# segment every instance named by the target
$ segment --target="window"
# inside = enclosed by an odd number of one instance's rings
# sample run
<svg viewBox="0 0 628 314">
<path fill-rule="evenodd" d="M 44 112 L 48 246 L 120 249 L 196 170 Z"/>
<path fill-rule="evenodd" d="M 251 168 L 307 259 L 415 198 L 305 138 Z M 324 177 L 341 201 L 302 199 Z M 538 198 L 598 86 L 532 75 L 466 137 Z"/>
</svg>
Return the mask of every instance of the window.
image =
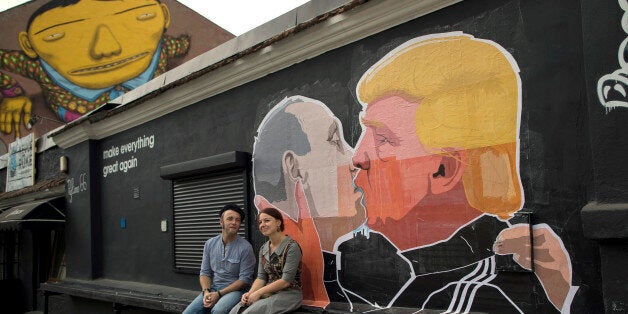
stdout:
<svg viewBox="0 0 628 314">
<path fill-rule="evenodd" d="M 18 232 L 0 232 L 0 280 L 18 278 L 19 262 L 19 247 Z"/>
<path fill-rule="evenodd" d="M 51 265 L 50 272 L 48 276 L 48 280 L 56 281 L 60 280 L 65 279 L 66 272 L 65 257 L 65 235 L 64 230 L 51 230 L 51 254 Z"/>
<path fill-rule="evenodd" d="M 171 179 L 173 188 L 173 236 L 174 266 L 175 270 L 183 272 L 198 273 L 201 264 L 204 244 L 208 239 L 221 233 L 221 228 L 219 224 L 219 212 L 226 203 L 236 203 L 248 212 L 248 181 L 250 154 L 241 152 L 233 152 L 224 154 L 172 165 L 161 167 L 161 177 L 165 179 Z M 239 234 L 247 239 L 248 227 L 246 218 L 242 223 Z"/>
</svg>

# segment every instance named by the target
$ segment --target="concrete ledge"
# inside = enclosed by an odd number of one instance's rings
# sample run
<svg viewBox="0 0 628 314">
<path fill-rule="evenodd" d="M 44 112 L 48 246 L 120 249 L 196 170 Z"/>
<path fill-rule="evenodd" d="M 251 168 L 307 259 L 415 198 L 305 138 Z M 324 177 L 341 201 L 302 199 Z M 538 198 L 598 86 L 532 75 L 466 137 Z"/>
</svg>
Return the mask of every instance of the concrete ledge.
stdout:
<svg viewBox="0 0 628 314">
<path fill-rule="evenodd" d="M 121 309 L 141 308 L 176 313 L 181 313 L 187 306 L 200 292 L 165 286 L 104 279 L 100 279 L 91 281 L 67 279 L 59 282 L 52 282 L 42 283 L 40 288 L 44 293 L 44 295 L 64 294 L 70 296 L 112 303 Z M 325 309 L 313 307 L 303 306 L 292 314 L 326 313 Z"/>
<path fill-rule="evenodd" d="M 628 239 L 628 203 L 600 204 L 596 202 L 591 202 L 583 207 L 581 211 L 582 225 L 584 234 L 587 238 L 595 240 L 607 240 Z"/>
<path fill-rule="evenodd" d="M 72 296 L 130 306 L 176 313 L 181 313 L 193 299 L 197 296 L 199 292 L 195 291 L 157 285 L 102 279 L 90 281 L 68 279 L 58 282 L 49 282 L 41 284 L 41 290 L 45 293 L 64 294 Z"/>
<path fill-rule="evenodd" d="M 176 313 L 181 313 L 200 292 L 165 286 L 104 279 L 90 281 L 86 280 L 67 279 L 62 281 L 42 283 L 40 289 L 48 295 L 62 294 L 87 299 L 113 303 L 115 307 L 121 310 L 130 310 L 134 308 L 141 308 Z M 291 314 L 347 314 L 359 312 L 374 311 L 372 307 L 366 305 L 362 306 L 354 303 L 355 308 L 351 312 L 346 304 L 330 305 L 328 309 L 309 306 L 303 306 Z M 403 314 L 416 313 L 419 309 L 413 308 L 392 307 L 392 308 L 374 310 L 378 313 Z M 424 310 L 420 313 L 431 314 L 442 313 L 442 310 Z M 472 312 L 472 314 L 478 314 L 478 312 Z"/>
</svg>

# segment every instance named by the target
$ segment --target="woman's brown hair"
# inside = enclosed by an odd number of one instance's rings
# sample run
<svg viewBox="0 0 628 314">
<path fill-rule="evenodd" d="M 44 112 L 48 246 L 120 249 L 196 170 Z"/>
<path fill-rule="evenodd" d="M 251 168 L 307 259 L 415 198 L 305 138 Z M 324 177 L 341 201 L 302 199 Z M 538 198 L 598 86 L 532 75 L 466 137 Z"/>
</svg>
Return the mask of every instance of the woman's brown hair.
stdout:
<svg viewBox="0 0 628 314">
<path fill-rule="evenodd" d="M 261 213 L 266 214 L 280 221 L 281 223 L 279 230 L 280 231 L 284 231 L 284 226 L 283 217 L 280 211 L 272 207 L 266 207 L 259 212 L 258 216 L 258 218 Z"/>
</svg>

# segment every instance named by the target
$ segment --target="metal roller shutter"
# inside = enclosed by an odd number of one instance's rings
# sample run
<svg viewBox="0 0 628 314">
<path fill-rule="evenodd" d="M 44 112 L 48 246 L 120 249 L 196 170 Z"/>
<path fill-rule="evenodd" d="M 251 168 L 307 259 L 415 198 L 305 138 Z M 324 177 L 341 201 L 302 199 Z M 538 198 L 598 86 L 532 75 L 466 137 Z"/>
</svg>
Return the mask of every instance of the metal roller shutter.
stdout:
<svg viewBox="0 0 628 314">
<path fill-rule="evenodd" d="M 219 222 L 219 211 L 227 203 L 235 203 L 244 208 L 246 193 L 246 174 L 244 170 L 239 171 L 192 178 L 173 180 L 174 220 L 174 237 L 175 269 L 182 270 L 198 271 L 201 263 L 204 243 L 208 239 L 221 233 Z M 247 225 L 244 220 L 238 234 L 246 238 Z"/>
</svg>

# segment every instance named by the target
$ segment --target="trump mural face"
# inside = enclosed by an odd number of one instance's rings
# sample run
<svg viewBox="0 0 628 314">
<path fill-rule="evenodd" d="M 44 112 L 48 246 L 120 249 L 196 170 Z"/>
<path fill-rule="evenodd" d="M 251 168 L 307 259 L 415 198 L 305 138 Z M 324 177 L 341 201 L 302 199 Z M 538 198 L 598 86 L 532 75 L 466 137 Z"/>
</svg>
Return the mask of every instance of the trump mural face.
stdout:
<svg viewBox="0 0 628 314">
<path fill-rule="evenodd" d="M 360 170 L 355 180 L 355 184 L 363 189 L 364 193 L 369 226 L 385 234 L 394 241 L 399 248 L 408 248 L 432 243 L 448 238 L 457 227 L 482 214 L 468 206 L 461 182 L 461 177 L 464 170 L 465 151 L 453 149 L 441 150 L 437 152 L 426 149 L 417 136 L 415 118 L 420 101 L 412 101 L 398 95 L 384 97 L 369 104 L 361 117 L 364 133 L 357 146 L 353 161 Z"/>
<path fill-rule="evenodd" d="M 400 220 L 419 202 L 427 195 L 429 187 L 429 178 L 433 173 L 433 169 L 438 169 L 437 161 L 428 154 L 422 146 L 417 137 L 414 124 L 414 115 L 419 104 L 415 102 L 411 102 L 399 96 L 389 96 L 376 101 L 368 106 L 361 118 L 364 133 L 357 147 L 353 161 L 355 166 L 361 169 L 355 181 L 357 185 L 364 190 L 369 220 L 384 219 Z"/>
<path fill-rule="evenodd" d="M 423 246 L 446 240 L 460 228 L 483 214 L 492 214 L 505 220 L 522 206 L 522 195 L 517 169 L 517 139 L 520 86 L 515 63 L 502 48 L 489 41 L 475 39 L 459 32 L 424 36 L 407 42 L 390 52 L 365 72 L 355 90 L 363 109 L 361 120 L 363 134 L 356 148 L 354 164 L 361 169 L 355 183 L 364 190 L 369 227 L 384 233 L 401 249 Z"/>
</svg>

